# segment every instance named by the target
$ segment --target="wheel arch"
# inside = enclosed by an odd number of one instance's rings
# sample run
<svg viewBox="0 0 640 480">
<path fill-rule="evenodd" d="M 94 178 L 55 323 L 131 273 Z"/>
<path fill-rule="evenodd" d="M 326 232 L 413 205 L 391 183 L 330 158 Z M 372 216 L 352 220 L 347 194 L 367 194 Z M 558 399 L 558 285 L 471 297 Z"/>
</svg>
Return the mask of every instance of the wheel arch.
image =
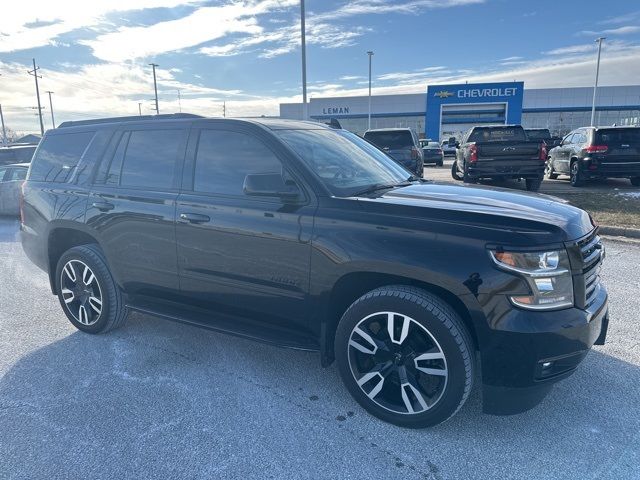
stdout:
<svg viewBox="0 0 640 480">
<path fill-rule="evenodd" d="M 50 227 L 47 236 L 47 258 L 50 287 L 53 294 L 57 296 L 57 283 L 55 278 L 56 268 L 60 257 L 69 249 L 77 246 L 91 244 L 96 244 L 100 247 L 100 242 L 94 232 L 90 231 L 86 226 L 72 222 L 53 223 Z"/>
<path fill-rule="evenodd" d="M 469 308 L 462 299 L 449 288 L 417 278 L 385 273 L 367 271 L 349 272 L 339 278 L 334 284 L 328 299 L 329 304 L 326 316 L 322 322 L 320 332 L 320 340 L 321 362 L 324 367 L 330 365 L 334 359 L 333 345 L 338 324 L 344 313 L 350 305 L 363 295 L 377 288 L 395 285 L 413 286 L 424 290 L 438 296 L 457 312 L 469 332 L 476 350 L 478 347 L 478 334 Z"/>
</svg>

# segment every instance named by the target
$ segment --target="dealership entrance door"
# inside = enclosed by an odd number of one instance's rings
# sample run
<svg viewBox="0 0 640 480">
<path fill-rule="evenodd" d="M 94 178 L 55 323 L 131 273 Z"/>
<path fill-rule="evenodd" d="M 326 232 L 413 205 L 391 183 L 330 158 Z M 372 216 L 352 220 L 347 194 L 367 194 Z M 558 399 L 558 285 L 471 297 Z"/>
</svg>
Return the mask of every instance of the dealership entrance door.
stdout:
<svg viewBox="0 0 640 480">
<path fill-rule="evenodd" d="M 505 125 L 507 116 L 507 103 L 483 103 L 481 104 L 446 104 L 441 106 L 441 141 L 451 137 L 455 137 L 459 140 L 466 131 L 474 126 L 485 125 Z"/>
</svg>

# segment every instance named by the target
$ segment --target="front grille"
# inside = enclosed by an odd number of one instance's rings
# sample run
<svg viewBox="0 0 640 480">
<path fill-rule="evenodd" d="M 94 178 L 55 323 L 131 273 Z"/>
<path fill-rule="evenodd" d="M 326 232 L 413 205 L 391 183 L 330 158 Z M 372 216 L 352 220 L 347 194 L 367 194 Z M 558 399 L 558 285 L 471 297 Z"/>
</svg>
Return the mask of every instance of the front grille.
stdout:
<svg viewBox="0 0 640 480">
<path fill-rule="evenodd" d="M 601 240 L 595 230 L 590 234 L 576 243 L 580 253 L 582 274 L 580 280 L 576 286 L 576 293 L 580 292 L 584 292 L 584 296 L 580 295 L 579 300 L 583 300 L 583 308 L 587 308 L 592 305 L 599 290 L 601 264 L 604 254 L 604 250 Z"/>
</svg>

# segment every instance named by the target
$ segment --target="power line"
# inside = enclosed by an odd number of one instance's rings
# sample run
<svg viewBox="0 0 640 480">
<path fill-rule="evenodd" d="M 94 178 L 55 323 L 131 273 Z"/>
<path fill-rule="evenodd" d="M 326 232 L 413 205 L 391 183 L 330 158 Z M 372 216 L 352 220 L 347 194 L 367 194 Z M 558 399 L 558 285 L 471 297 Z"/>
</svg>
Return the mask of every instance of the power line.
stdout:
<svg viewBox="0 0 640 480">
<path fill-rule="evenodd" d="M 42 115 L 42 109 L 40 99 L 39 90 L 38 79 L 43 77 L 37 73 L 40 68 L 36 66 L 36 62 L 34 57 L 33 60 L 33 70 L 26 72 L 30 75 L 33 75 L 35 79 L 35 83 L 37 98 L 37 102 L 38 106 L 37 106 L 40 125 L 41 135 L 44 135 L 44 127 Z"/>
</svg>

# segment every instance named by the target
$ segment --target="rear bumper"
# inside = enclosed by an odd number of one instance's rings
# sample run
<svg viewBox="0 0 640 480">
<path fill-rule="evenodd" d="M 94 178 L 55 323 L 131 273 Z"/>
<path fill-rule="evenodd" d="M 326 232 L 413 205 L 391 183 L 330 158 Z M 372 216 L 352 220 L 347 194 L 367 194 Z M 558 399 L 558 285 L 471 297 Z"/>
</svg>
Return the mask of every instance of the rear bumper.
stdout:
<svg viewBox="0 0 640 480">
<path fill-rule="evenodd" d="M 483 411 L 490 414 L 505 415 L 520 413 L 536 406 L 547 394 L 554 383 L 571 375 L 587 354 L 594 344 L 604 344 L 608 326 L 608 296 L 603 286 L 591 307 L 586 310 L 574 308 L 550 312 L 529 312 L 515 308 L 503 319 L 492 333 L 488 342 L 481 350 L 483 385 Z"/>
<path fill-rule="evenodd" d="M 468 169 L 469 176 L 473 178 L 518 178 L 533 179 L 544 178 L 545 162 L 539 161 L 522 163 L 524 162 L 516 161 L 511 165 L 499 165 L 483 164 L 481 160 L 474 164 L 469 164 Z"/>
<path fill-rule="evenodd" d="M 586 178 L 629 178 L 640 177 L 640 160 L 631 162 L 597 162 L 588 157 L 582 160 L 581 170 Z"/>
</svg>

